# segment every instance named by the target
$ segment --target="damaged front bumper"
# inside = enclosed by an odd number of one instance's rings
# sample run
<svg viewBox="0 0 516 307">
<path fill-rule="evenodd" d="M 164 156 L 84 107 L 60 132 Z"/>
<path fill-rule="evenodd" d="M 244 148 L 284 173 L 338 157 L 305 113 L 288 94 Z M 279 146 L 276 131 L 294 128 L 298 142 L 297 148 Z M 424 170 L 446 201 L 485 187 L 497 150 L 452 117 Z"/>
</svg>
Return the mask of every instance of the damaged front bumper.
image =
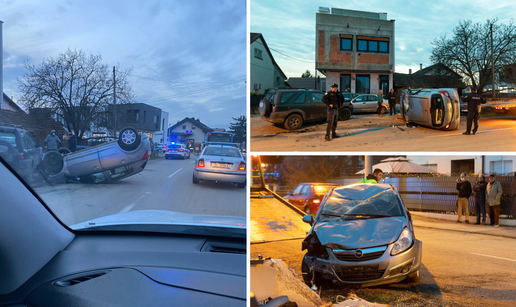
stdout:
<svg viewBox="0 0 516 307">
<path fill-rule="evenodd" d="M 362 260 L 355 257 L 348 257 L 351 253 L 356 251 L 335 250 L 325 247 L 327 253 L 327 257 L 318 257 L 305 255 L 305 261 L 309 265 L 310 269 L 320 274 L 323 279 L 330 280 L 335 283 L 339 283 L 359 285 L 365 287 L 400 282 L 413 275 L 420 269 L 422 253 L 422 242 L 415 239 L 413 246 L 404 252 L 391 257 L 391 252 L 393 244 L 377 248 L 363 249 L 364 255 L 364 259 L 371 259 L 369 260 Z"/>
</svg>

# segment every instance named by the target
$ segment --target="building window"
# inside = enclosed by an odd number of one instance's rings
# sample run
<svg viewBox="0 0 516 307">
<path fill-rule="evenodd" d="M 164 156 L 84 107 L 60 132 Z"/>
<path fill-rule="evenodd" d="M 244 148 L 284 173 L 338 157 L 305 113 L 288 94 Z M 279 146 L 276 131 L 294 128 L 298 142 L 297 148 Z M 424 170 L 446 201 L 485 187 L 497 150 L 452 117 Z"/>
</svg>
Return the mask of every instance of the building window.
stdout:
<svg viewBox="0 0 516 307">
<path fill-rule="evenodd" d="M 146 111 L 144 111 L 143 114 L 143 122 L 145 125 L 146 121 Z"/>
<path fill-rule="evenodd" d="M 351 75 L 347 74 L 349 75 L 341 75 L 341 87 L 340 85 L 341 92 L 351 92 Z"/>
<path fill-rule="evenodd" d="M 258 49 L 259 48 L 255 48 L 254 51 L 254 57 L 262 60 L 263 59 L 262 54 L 262 50 Z"/>
<path fill-rule="evenodd" d="M 357 36 L 357 44 L 358 46 L 357 51 L 371 52 L 382 53 L 389 53 L 389 39 L 387 38 L 378 38 L 361 36 Z"/>
<path fill-rule="evenodd" d="M 162 129 L 160 130 L 164 130 L 165 126 L 164 128 L 165 120 L 163 117 L 162 122 Z"/>
<path fill-rule="evenodd" d="M 370 75 L 357 75 L 356 78 L 356 88 L 355 92 L 357 93 L 364 94 L 370 94 Z"/>
<path fill-rule="evenodd" d="M 183 124 L 182 129 L 186 130 L 186 125 L 184 125 Z"/>
<path fill-rule="evenodd" d="M 490 161 L 490 173 L 495 173 L 500 175 L 505 174 L 507 174 L 513 171 L 512 166 L 512 160 L 504 160 L 500 161 Z"/>
<path fill-rule="evenodd" d="M 195 130 L 196 128 L 196 126 L 192 126 L 192 130 Z"/>
<path fill-rule="evenodd" d="M 352 47 L 353 37 L 352 35 L 342 35 L 341 33 L 340 37 L 341 41 L 340 42 L 340 50 L 343 50 L 352 51 Z"/>
<path fill-rule="evenodd" d="M 276 85 L 280 85 L 280 77 L 276 77 Z"/>
</svg>

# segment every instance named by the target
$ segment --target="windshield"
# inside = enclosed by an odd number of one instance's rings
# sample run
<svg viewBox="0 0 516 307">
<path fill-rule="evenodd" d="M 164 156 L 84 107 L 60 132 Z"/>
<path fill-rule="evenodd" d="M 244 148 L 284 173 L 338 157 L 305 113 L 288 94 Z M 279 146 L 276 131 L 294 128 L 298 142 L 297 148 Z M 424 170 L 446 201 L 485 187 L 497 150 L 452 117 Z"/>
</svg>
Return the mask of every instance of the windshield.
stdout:
<svg viewBox="0 0 516 307">
<path fill-rule="evenodd" d="M 375 218 L 382 217 L 399 216 L 403 215 L 400 202 L 399 201 L 396 192 L 393 190 L 386 190 L 370 197 L 363 199 L 352 199 L 340 197 L 339 193 L 333 192 L 323 205 L 320 217 L 318 221 L 321 222 L 334 222 L 348 219 L 363 218 Z"/>
<path fill-rule="evenodd" d="M 207 147 L 205 151 L 204 155 L 211 156 L 216 156 L 235 157 L 241 157 L 241 156 L 238 149 L 234 148 L 220 147 Z"/>
<path fill-rule="evenodd" d="M 33 3 L 31 11 L 27 11 L 27 2 L 1 3 L 3 53 L 9 55 L 11 69 L 4 68 L 4 93 L 0 113 L 0 157 L 37 195 L 64 225 L 83 230 L 100 225 L 131 224 L 131 229 L 138 231 L 137 224 L 174 224 L 188 221 L 189 225 L 219 225 L 245 227 L 246 207 L 246 163 L 236 163 L 235 169 L 224 169 L 225 163 L 217 163 L 222 172 L 205 179 L 196 169 L 199 158 L 206 144 L 208 133 L 210 142 L 238 143 L 238 147 L 209 149 L 211 155 L 241 158 L 240 150 L 245 148 L 247 125 L 245 96 L 247 92 L 246 39 L 246 1 L 205 2 L 187 2 L 177 5 L 164 1 L 153 2 L 119 1 L 100 10 L 96 2 L 60 1 L 59 9 L 49 10 L 47 5 Z M 95 16 L 96 23 L 76 16 Z M 218 217 L 244 218 L 244 225 L 240 219 L 223 219 Z"/>
</svg>

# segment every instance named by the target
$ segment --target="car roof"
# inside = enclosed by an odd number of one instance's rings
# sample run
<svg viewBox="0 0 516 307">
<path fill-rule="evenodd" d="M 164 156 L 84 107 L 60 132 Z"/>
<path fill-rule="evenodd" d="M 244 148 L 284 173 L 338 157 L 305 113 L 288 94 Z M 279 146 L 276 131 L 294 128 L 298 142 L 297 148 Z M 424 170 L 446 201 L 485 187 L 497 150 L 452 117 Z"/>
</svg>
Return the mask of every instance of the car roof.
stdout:
<svg viewBox="0 0 516 307">
<path fill-rule="evenodd" d="M 363 183 L 362 183 L 357 183 L 359 184 L 354 184 L 335 188 L 332 196 L 338 196 L 349 199 L 354 199 L 361 200 L 366 199 L 370 197 L 385 191 L 391 190 L 395 190 L 392 185 L 388 184 Z M 335 195 L 336 192 L 339 195 Z"/>
</svg>

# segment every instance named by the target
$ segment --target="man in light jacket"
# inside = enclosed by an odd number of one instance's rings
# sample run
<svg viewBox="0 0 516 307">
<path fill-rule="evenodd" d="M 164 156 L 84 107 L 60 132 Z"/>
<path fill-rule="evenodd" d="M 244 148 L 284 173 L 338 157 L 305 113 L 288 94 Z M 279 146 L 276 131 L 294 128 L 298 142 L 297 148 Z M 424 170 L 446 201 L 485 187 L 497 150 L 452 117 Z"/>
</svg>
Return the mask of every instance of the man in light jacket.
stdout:
<svg viewBox="0 0 516 307">
<path fill-rule="evenodd" d="M 503 193 L 501 183 L 495 180 L 495 175 L 491 174 L 489 177 L 489 182 L 486 187 L 486 210 L 490 218 L 491 225 L 495 227 L 499 227 L 500 204 L 500 200 Z"/>
</svg>

